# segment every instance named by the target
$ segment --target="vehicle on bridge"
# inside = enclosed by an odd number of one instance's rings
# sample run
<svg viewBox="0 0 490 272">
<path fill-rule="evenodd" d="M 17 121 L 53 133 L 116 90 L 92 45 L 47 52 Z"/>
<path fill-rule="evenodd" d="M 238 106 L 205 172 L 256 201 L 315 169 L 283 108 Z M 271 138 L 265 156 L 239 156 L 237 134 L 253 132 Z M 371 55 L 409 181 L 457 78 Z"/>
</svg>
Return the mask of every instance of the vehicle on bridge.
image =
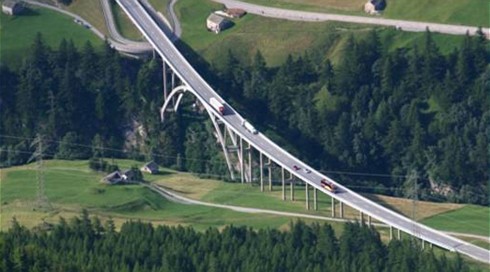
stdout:
<svg viewBox="0 0 490 272">
<path fill-rule="evenodd" d="M 322 179 L 321 182 L 322 187 L 329 191 L 333 193 L 336 193 L 337 190 L 335 186 L 330 182 L 328 182 L 324 179 Z"/>
<path fill-rule="evenodd" d="M 222 115 L 226 114 L 225 113 L 225 108 L 224 104 L 220 103 L 216 98 L 212 97 L 210 99 L 210 103 L 212 107 L 216 110 Z"/>
<path fill-rule="evenodd" d="M 254 134 L 257 134 L 258 132 L 250 123 L 245 120 L 242 121 L 242 126 L 246 128 L 250 133 Z"/>
</svg>

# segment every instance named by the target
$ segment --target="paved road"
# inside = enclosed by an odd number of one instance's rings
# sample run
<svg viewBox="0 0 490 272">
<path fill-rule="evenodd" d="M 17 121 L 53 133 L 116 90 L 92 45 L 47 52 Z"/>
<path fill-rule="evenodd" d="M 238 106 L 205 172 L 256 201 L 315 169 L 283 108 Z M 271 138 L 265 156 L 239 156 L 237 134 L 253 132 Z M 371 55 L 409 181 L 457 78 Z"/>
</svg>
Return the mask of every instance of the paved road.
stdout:
<svg viewBox="0 0 490 272">
<path fill-rule="evenodd" d="M 465 35 L 467 31 L 472 35 L 477 31 L 477 27 L 460 25 L 453 25 L 424 22 L 411 21 L 387 19 L 372 17 L 354 16 L 333 14 L 312 12 L 300 11 L 277 8 L 264 6 L 233 0 L 213 0 L 213 1 L 224 4 L 229 8 L 240 8 L 245 10 L 250 13 L 262 16 L 283 19 L 299 21 L 336 21 L 354 23 L 379 25 L 400 28 L 404 31 L 419 32 L 424 32 L 428 27 L 431 32 L 437 32 L 456 35 Z M 488 39 L 490 39 L 490 28 L 484 28 L 483 31 Z"/>
<path fill-rule="evenodd" d="M 329 195 L 346 204 L 378 220 L 431 243 L 452 251 L 457 251 L 481 261 L 490 263 L 490 255 L 489 251 L 420 224 L 409 219 L 369 200 L 334 181 L 309 166 L 278 146 L 261 133 L 253 134 L 246 130 L 241 124 L 244 119 L 213 90 L 190 65 L 143 8 L 139 2 L 132 0 L 117 0 L 123 9 L 176 74 L 204 105 L 212 109 L 208 101 L 213 97 L 227 106 L 226 115 L 221 116 L 219 112 L 215 111 L 216 116 L 227 126 L 256 149 L 273 160 L 277 164 L 322 192 Z M 324 189 L 319 182 L 324 178 L 337 185 L 338 193 L 332 193 Z M 295 165 L 303 169 L 311 169 L 311 172 L 293 170 Z"/>
<path fill-rule="evenodd" d="M 206 202 L 188 198 L 175 193 L 171 190 L 159 185 L 142 183 L 142 185 L 154 191 L 170 201 L 181 204 L 198 205 L 221 208 L 248 213 L 257 213 L 270 214 L 290 217 L 314 219 L 335 222 L 356 222 L 356 220 L 314 215 L 301 213 L 285 212 L 273 210 L 247 207 L 231 205 Z M 444 233 L 451 235 L 473 238 L 490 242 L 490 237 L 464 233 L 452 232 L 448 232 L 444 231 Z M 388 225 L 380 223 L 372 223 L 372 225 L 380 227 L 388 227 Z"/>
</svg>

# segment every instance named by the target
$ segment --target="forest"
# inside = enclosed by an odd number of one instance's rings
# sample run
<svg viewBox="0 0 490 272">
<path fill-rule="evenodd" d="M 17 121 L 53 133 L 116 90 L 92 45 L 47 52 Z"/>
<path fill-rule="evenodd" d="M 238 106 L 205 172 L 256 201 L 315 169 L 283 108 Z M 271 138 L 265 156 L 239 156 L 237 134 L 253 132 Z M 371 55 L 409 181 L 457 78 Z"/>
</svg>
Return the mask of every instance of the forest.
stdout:
<svg viewBox="0 0 490 272">
<path fill-rule="evenodd" d="M 274 229 L 265 229 L 255 230 L 244 227 L 228 226 L 221 230 L 210 228 L 203 232 L 197 232 L 191 227 L 154 226 L 150 223 L 136 222 L 127 222 L 122 225 L 120 231 L 116 231 L 112 219 L 103 224 L 97 217 L 91 218 L 85 209 L 81 216 L 73 218 L 68 222 L 61 217 L 58 224 L 31 230 L 19 225 L 13 218 L 12 227 L 6 232 L 0 233 L 1 271 L 129 271 L 210 271 L 279 271 L 395 271 L 406 272 L 421 271 L 426 272 L 431 271 L 460 272 L 469 271 L 468 266 L 459 255 L 449 258 L 444 255 L 437 254 L 431 249 L 423 250 L 418 242 L 409 240 L 393 240 L 387 245 L 383 244 L 378 233 L 373 229 L 357 223 L 346 223 L 341 236 L 336 236 L 330 225 L 314 223 L 310 226 L 300 221 L 290 224 L 290 231 L 281 231 Z"/>
<path fill-rule="evenodd" d="M 242 63 L 230 50 L 223 65 L 201 63 L 195 58 L 188 59 L 204 78 L 236 109 L 248 119 L 262 132 L 303 160 L 355 190 L 438 201 L 464 202 L 489 205 L 488 193 L 490 146 L 490 72 L 488 42 L 481 30 L 474 36 L 469 35 L 449 54 L 443 56 L 427 30 L 423 46 L 404 47 L 388 53 L 374 29 L 365 39 L 350 38 L 345 45 L 341 60 L 334 64 L 324 57 L 322 51 L 306 51 L 300 56 L 291 56 L 279 67 L 269 67 L 259 51 L 249 64 Z M 194 172 L 225 177 L 227 170 L 206 116 L 191 106 L 195 101 L 187 95 L 182 111 L 169 114 L 166 123 L 159 122 L 159 108 L 163 103 L 162 80 L 162 66 L 156 58 L 143 61 L 122 57 L 107 45 L 103 48 L 94 48 L 88 43 L 81 49 L 76 49 L 70 41 L 64 41 L 55 49 L 47 47 L 39 34 L 19 70 L 12 70 L 4 65 L 0 65 L 0 163 L 2 167 L 26 163 L 34 150 L 30 143 L 40 134 L 46 143 L 45 158 L 84 159 L 95 157 L 126 157 L 143 160 L 154 160 L 163 166 Z"/>
</svg>

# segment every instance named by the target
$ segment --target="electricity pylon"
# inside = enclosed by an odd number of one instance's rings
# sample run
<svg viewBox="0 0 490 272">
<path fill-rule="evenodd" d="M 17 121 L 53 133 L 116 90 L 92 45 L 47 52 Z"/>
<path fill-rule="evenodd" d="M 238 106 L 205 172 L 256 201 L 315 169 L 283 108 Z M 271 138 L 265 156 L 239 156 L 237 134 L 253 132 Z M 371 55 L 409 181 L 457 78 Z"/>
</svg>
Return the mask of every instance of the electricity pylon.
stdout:
<svg viewBox="0 0 490 272">
<path fill-rule="evenodd" d="M 29 162 L 35 159 L 36 161 L 36 166 L 37 188 L 37 208 L 45 210 L 49 210 L 52 208 L 46 195 L 45 190 L 44 166 L 43 161 L 44 148 L 42 135 L 38 133 L 36 137 L 32 143 L 31 142 L 31 147 L 36 147 L 36 149 L 29 160 Z"/>
</svg>

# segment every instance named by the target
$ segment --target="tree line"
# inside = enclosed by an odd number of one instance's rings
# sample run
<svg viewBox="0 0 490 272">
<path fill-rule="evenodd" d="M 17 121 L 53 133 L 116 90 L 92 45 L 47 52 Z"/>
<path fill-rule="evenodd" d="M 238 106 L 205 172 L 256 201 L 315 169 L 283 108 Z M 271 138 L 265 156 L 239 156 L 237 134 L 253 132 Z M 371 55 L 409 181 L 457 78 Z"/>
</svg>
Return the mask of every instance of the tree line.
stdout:
<svg viewBox="0 0 490 272">
<path fill-rule="evenodd" d="M 449 258 L 444 255 L 435 254 L 432 249 L 422 250 L 420 245 L 407 240 L 393 240 L 387 245 L 383 244 L 378 233 L 373 229 L 357 223 L 347 223 L 341 235 L 337 237 L 330 225 L 316 223 L 309 225 L 302 222 L 290 223 L 290 231 L 281 231 L 274 229 L 263 229 L 255 230 L 241 226 L 228 226 L 221 230 L 212 227 L 200 233 L 189 227 L 154 226 L 150 223 L 136 222 L 125 222 L 117 232 L 111 219 L 104 224 L 96 217 L 91 219 L 85 210 L 80 217 L 75 217 L 68 221 L 60 217 L 59 223 L 46 228 L 30 230 L 22 226 L 14 219 L 11 227 L 8 231 L 0 233 L 1 271 L 133 271 L 269 271 L 422 271 L 426 272 L 433 271 L 460 272 L 469 271 L 468 266 L 459 255 Z"/>
<path fill-rule="evenodd" d="M 490 76 L 488 42 L 481 31 L 475 36 L 465 36 L 462 44 L 447 55 L 441 55 L 429 31 L 422 46 L 403 47 L 388 53 L 375 30 L 364 38 L 347 40 L 339 62 L 334 64 L 320 51 L 311 51 L 297 57 L 289 56 L 285 62 L 277 67 L 269 67 L 259 51 L 249 65 L 243 63 L 229 50 L 224 66 L 209 65 L 190 60 L 211 85 L 235 108 L 246 116 L 254 125 L 292 153 L 320 170 L 354 174 L 330 174 L 356 190 L 426 199 L 489 204 L 487 183 L 489 179 L 490 100 L 489 89 Z M 187 107 L 197 102 L 185 95 L 180 112 L 167 114 L 165 123 L 161 123 L 158 114 L 163 101 L 161 64 L 155 59 L 143 61 L 120 57 L 107 43 L 103 48 L 93 48 L 89 42 L 79 50 L 69 41 L 62 41 L 56 50 L 48 47 L 39 34 L 18 71 L 0 64 L 0 165 L 5 166 L 27 163 L 34 149 L 30 145 L 36 134 L 42 134 L 46 144 L 46 158 L 74 159 L 121 157 L 156 161 L 160 165 L 193 172 L 226 176 L 227 169 L 219 147 L 212 136 L 212 125 L 197 107 Z M 369 173 L 382 173 L 381 177 Z"/>
<path fill-rule="evenodd" d="M 442 56 L 429 30 L 425 34 L 424 43 L 420 46 L 398 48 L 392 52 L 385 49 L 388 45 L 381 42 L 377 32 L 373 31 L 363 39 L 355 39 L 352 35 L 346 42 L 339 61 L 335 65 L 320 51 L 311 51 L 297 57 L 289 56 L 283 65 L 270 68 L 259 51 L 249 66 L 229 51 L 223 67 L 214 66 L 215 77 L 211 79 L 223 95 L 235 104 L 256 125 L 273 136 L 280 135 L 274 139 L 287 147 L 292 153 L 314 165 L 317 169 L 342 172 L 369 173 L 366 175 L 336 175 L 342 182 L 368 191 L 435 200 L 445 200 L 489 204 L 488 191 L 490 147 L 490 74 L 488 42 L 480 29 L 476 36 L 466 35 L 462 43 L 447 55 Z M 370 173 L 388 174 L 390 178 L 368 175 Z"/>
<path fill-rule="evenodd" d="M 201 173 L 212 171 L 223 173 L 223 160 L 214 147 L 215 143 L 205 134 L 206 125 L 198 112 L 192 112 L 171 114 L 163 125 L 159 119 L 159 107 L 163 104 L 162 75 L 161 63 L 156 59 L 138 60 L 122 57 L 107 44 L 100 48 L 95 48 L 88 42 L 80 50 L 70 41 L 63 40 L 55 50 L 45 44 L 42 35 L 38 34 L 33 42 L 32 47 L 23 61 L 20 69 L 13 70 L 4 65 L 0 65 L 0 160 L 0 167 L 22 164 L 28 162 L 36 147 L 30 146 L 34 138 L 42 138 L 44 145 L 44 158 L 69 159 L 92 159 L 97 162 L 106 157 L 129 158 L 141 160 L 153 160 L 164 166 Z M 202 167 L 199 162 L 211 160 L 215 162 L 208 167 Z M 210 145 L 204 150 L 199 146 L 205 142 Z M 192 100 L 186 100 L 182 103 L 192 103 Z"/>
</svg>

